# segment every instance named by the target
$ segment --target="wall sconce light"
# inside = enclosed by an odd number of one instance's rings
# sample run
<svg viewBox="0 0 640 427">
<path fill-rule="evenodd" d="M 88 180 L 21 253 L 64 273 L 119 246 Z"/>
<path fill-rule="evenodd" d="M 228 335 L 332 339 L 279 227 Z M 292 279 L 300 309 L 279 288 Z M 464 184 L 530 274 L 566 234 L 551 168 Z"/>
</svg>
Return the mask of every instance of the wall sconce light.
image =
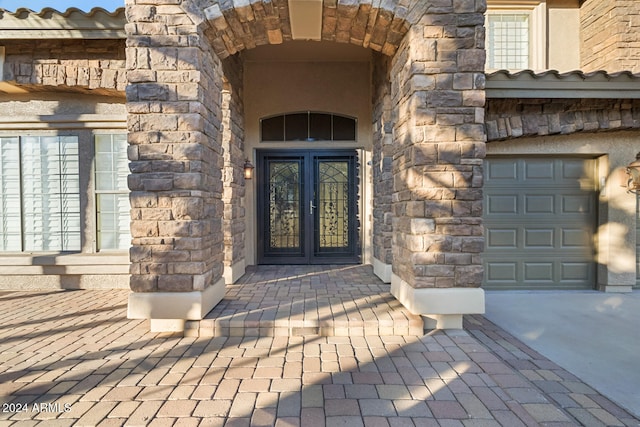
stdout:
<svg viewBox="0 0 640 427">
<path fill-rule="evenodd" d="M 250 161 L 249 159 L 246 159 L 244 166 L 244 178 L 248 180 L 252 179 L 254 166 Z"/>
<path fill-rule="evenodd" d="M 638 194 L 640 190 L 640 152 L 636 156 L 636 160 L 631 163 L 626 167 L 625 171 L 629 176 L 626 187 L 627 187 L 627 191 L 636 194 Z"/>
</svg>

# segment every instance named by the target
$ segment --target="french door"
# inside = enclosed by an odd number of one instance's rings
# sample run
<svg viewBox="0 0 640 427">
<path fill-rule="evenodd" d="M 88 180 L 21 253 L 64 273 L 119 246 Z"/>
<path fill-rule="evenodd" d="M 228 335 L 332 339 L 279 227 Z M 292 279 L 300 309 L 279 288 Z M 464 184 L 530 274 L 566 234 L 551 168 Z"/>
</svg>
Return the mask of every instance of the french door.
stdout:
<svg viewBox="0 0 640 427">
<path fill-rule="evenodd" d="M 360 261 L 359 225 L 357 199 L 357 154 L 354 150 L 308 151 L 287 150 L 283 151 L 259 151 L 257 159 L 258 211 L 258 262 L 262 264 L 311 264 L 356 263 Z"/>
</svg>

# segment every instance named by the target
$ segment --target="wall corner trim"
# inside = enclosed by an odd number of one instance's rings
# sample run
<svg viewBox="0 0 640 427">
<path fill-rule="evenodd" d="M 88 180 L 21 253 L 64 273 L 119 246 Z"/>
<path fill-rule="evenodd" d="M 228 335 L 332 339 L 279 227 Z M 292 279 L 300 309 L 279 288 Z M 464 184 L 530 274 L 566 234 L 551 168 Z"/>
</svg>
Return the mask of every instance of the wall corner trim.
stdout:
<svg viewBox="0 0 640 427">
<path fill-rule="evenodd" d="M 386 264 L 374 257 L 372 257 L 372 262 L 374 273 L 377 277 L 381 279 L 385 283 L 391 283 L 392 273 L 392 265 Z"/>
</svg>

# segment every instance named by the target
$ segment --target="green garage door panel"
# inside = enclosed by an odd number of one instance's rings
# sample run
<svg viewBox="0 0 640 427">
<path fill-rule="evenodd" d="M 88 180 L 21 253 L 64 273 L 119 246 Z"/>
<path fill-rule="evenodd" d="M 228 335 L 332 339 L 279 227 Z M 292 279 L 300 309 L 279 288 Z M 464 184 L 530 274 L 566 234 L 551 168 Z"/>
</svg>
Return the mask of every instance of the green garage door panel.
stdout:
<svg viewBox="0 0 640 427">
<path fill-rule="evenodd" d="M 485 171 L 485 210 L 484 214 L 486 243 L 484 257 L 485 273 L 484 288 L 491 289 L 589 289 L 594 288 L 596 267 L 594 262 L 593 235 L 596 222 L 596 194 L 594 190 L 594 180 L 595 162 L 589 159 L 511 158 L 494 158 L 486 160 Z"/>
<path fill-rule="evenodd" d="M 636 285 L 633 287 L 636 289 L 640 289 L 640 201 L 637 197 L 636 202 L 636 274 Z"/>
</svg>

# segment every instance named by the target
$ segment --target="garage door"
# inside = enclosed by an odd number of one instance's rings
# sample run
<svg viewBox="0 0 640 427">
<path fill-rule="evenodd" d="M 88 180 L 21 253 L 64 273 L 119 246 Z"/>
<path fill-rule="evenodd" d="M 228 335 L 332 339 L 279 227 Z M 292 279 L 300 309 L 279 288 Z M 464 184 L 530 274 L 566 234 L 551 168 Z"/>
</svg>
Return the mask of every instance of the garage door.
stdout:
<svg viewBox="0 0 640 427">
<path fill-rule="evenodd" d="M 593 234 L 596 222 L 596 194 L 594 190 L 595 161 L 589 159 L 547 158 L 492 158 L 485 161 L 485 186 L 484 213 L 486 244 L 484 256 L 485 275 L 484 287 L 488 289 L 592 289 L 595 285 L 595 267 L 593 245 Z"/>
</svg>

